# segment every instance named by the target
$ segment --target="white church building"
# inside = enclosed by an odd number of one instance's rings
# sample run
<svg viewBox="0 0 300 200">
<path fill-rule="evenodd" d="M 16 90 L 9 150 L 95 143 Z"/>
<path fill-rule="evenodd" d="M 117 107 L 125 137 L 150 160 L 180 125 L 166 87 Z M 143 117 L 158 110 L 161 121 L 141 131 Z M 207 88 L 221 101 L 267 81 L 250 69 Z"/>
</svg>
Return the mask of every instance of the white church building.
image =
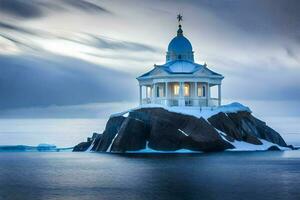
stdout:
<svg viewBox="0 0 300 200">
<path fill-rule="evenodd" d="M 190 42 L 183 34 L 182 27 L 180 23 L 182 16 L 178 14 L 179 28 L 177 32 L 177 36 L 172 39 L 168 46 L 168 49 L 166 55 L 166 63 L 162 65 L 154 65 L 153 69 L 137 78 L 139 85 L 140 103 L 141 105 L 148 104 L 160 104 L 166 106 L 181 106 L 204 107 L 221 106 L 221 87 L 223 76 L 209 69 L 206 64 L 199 64 L 194 61 L 194 54 L 192 46 Z M 215 96 L 212 96 L 212 89 L 214 89 Z"/>
</svg>

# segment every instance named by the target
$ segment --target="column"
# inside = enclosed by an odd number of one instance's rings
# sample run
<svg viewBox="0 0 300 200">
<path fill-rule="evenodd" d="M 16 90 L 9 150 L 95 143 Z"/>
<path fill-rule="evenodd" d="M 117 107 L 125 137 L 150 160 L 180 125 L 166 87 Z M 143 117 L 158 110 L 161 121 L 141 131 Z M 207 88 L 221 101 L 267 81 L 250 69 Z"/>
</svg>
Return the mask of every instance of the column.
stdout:
<svg viewBox="0 0 300 200">
<path fill-rule="evenodd" d="M 198 98 L 198 86 L 197 82 L 194 82 L 194 95 L 193 106 L 197 106 L 199 105 L 198 101 L 199 103 Z"/>
<path fill-rule="evenodd" d="M 167 107 L 169 105 L 168 101 L 169 103 L 169 99 L 168 88 L 168 82 L 165 82 L 165 97 L 166 101 L 165 99 L 166 102 L 165 103 Z"/>
<path fill-rule="evenodd" d="M 210 87 L 208 81 L 206 84 L 206 102 L 207 106 L 209 106 L 210 96 Z"/>
<path fill-rule="evenodd" d="M 140 97 L 139 95 L 140 99 L 139 97 L 140 101 L 140 105 L 142 105 L 142 85 L 139 85 L 139 91 Z"/>
<path fill-rule="evenodd" d="M 219 84 L 218 87 L 218 106 L 221 106 L 221 84 Z"/>
<path fill-rule="evenodd" d="M 148 85 L 146 85 L 146 87 L 145 98 L 148 99 Z"/>
<path fill-rule="evenodd" d="M 156 83 L 154 83 L 153 86 L 152 97 L 153 95 L 153 102 L 151 102 L 155 104 L 156 100 Z"/>
<path fill-rule="evenodd" d="M 185 106 L 184 93 L 184 88 L 183 87 L 184 83 L 182 82 L 180 82 L 179 85 L 180 86 L 179 89 L 179 106 Z"/>
</svg>

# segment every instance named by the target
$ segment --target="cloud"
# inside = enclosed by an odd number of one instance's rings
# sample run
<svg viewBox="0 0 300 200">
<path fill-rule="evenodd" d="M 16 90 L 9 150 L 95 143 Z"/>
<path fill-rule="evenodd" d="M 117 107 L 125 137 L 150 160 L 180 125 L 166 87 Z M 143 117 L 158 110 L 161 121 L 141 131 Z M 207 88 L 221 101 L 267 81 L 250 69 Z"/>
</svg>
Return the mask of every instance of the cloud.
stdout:
<svg viewBox="0 0 300 200">
<path fill-rule="evenodd" d="M 38 4 L 36 4 L 36 1 L 32 1 L 16 0 L 0 0 L 0 11 L 15 17 L 28 18 L 37 18 L 43 16 L 43 12 Z"/>
<path fill-rule="evenodd" d="M 29 29 L 14 25 L 7 23 L 1 22 L 0 20 L 0 28 L 3 29 L 9 30 L 12 31 L 16 31 L 16 32 L 28 34 L 34 35 L 37 34 L 32 31 L 30 30 Z"/>
<path fill-rule="evenodd" d="M 77 9 L 82 10 L 88 12 L 98 12 L 111 13 L 111 12 L 104 8 L 92 2 L 91 2 L 84 0 L 75 0 L 77 1 L 71 0 L 60 0 L 63 2 L 68 5 Z"/>
<path fill-rule="evenodd" d="M 142 44 L 142 43 L 126 41 L 118 40 L 110 38 L 98 36 L 89 34 L 92 38 L 93 39 L 85 43 L 95 47 L 103 49 L 122 50 L 130 51 L 134 51 L 138 52 L 140 51 L 151 52 L 155 53 L 160 51 L 160 49 L 156 47 L 148 45 Z"/>
<path fill-rule="evenodd" d="M 57 12 L 60 12 L 68 10 L 71 8 L 75 8 L 82 11 L 86 12 L 109 13 L 111 14 L 111 12 L 95 3 L 84 0 L 46 0 L 48 1 L 42 0 L 32 0 L 28 1 L 24 0 L 0 0 L 0 10 L 2 14 L 4 13 L 12 17 L 20 18 L 25 19 L 31 19 L 44 17 L 49 10 Z"/>
<path fill-rule="evenodd" d="M 300 34 L 300 1 L 296 0 L 288 0 L 284 1 L 278 0 L 269 0 L 233 1 L 229 0 L 223 1 L 200 1 L 190 0 L 188 2 L 204 10 L 209 12 L 214 15 L 220 19 L 222 19 L 225 24 L 231 24 L 237 27 L 245 33 L 254 34 L 257 36 L 264 35 L 272 36 L 275 34 L 280 35 L 285 34 L 285 36 L 289 36 L 294 37 Z"/>
<path fill-rule="evenodd" d="M 132 100 L 137 90 L 134 78 L 127 74 L 103 68 L 80 60 L 48 54 L 43 58 L 35 56 L 0 56 L 0 64 L 1 68 L 0 81 L 0 91 L 1 95 L 0 104 L 0 109 L 56 105 L 70 105 L 97 102 L 104 102 L 128 100 Z"/>
</svg>

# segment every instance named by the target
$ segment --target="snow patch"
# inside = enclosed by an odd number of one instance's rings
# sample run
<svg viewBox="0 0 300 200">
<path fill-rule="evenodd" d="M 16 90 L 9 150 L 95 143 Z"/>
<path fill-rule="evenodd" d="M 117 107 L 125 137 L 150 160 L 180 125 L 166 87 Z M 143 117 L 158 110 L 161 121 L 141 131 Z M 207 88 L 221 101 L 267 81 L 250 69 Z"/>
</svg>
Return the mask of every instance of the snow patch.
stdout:
<svg viewBox="0 0 300 200">
<path fill-rule="evenodd" d="M 189 135 L 180 129 L 177 130 L 183 134 L 183 135 L 188 136 L 189 136 Z"/>
<path fill-rule="evenodd" d="M 94 145 L 95 141 L 95 138 L 92 143 L 85 152 L 90 152 L 92 149 Z"/>
<path fill-rule="evenodd" d="M 204 117 L 202 118 L 207 119 L 212 116 L 219 113 L 219 112 L 230 113 L 235 113 L 241 111 L 251 112 L 251 110 L 247 107 L 239 103 L 235 102 L 227 105 L 218 106 L 214 107 L 201 107 L 175 106 L 171 107 L 158 104 L 145 104 L 135 108 L 119 113 L 117 113 L 110 116 L 113 117 L 122 116 L 127 117 L 129 113 L 129 112 L 143 108 L 162 108 L 171 112 L 194 116 L 198 118 Z"/>
<path fill-rule="evenodd" d="M 114 137 L 106 152 L 110 152 L 111 150 L 111 148 L 114 142 L 118 135 L 118 132 Z"/>
<path fill-rule="evenodd" d="M 257 145 L 245 142 L 246 141 L 242 141 L 234 140 L 234 142 L 228 141 L 225 136 L 227 135 L 224 132 L 217 130 L 222 138 L 224 140 L 231 144 L 236 148 L 232 149 L 228 149 L 225 151 L 264 151 L 268 150 L 271 146 L 275 146 L 279 148 L 281 150 L 290 150 L 289 148 L 278 146 L 280 145 L 275 144 L 265 140 L 257 138 L 263 143 L 261 145 Z"/>
</svg>

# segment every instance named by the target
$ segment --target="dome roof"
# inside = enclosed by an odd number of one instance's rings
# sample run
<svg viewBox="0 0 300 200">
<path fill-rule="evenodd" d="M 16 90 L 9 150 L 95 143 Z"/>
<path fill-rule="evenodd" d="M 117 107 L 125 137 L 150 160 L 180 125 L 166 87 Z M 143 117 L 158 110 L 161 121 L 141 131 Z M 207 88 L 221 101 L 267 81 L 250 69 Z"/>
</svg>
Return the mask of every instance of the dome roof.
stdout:
<svg viewBox="0 0 300 200">
<path fill-rule="evenodd" d="M 172 61 L 175 60 L 188 60 L 194 62 L 194 58 L 193 53 L 192 46 L 190 42 L 187 38 L 183 36 L 183 32 L 181 28 L 181 25 L 179 25 L 179 28 L 177 32 L 177 36 L 172 39 L 168 46 L 168 49 L 166 57 L 166 62 Z"/>
<path fill-rule="evenodd" d="M 182 35 L 178 35 L 172 39 L 168 46 L 168 50 L 169 52 L 178 53 L 188 53 L 192 52 L 192 46 L 190 42 L 187 38 Z"/>
</svg>

